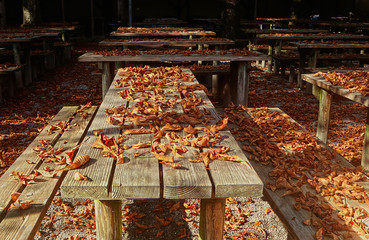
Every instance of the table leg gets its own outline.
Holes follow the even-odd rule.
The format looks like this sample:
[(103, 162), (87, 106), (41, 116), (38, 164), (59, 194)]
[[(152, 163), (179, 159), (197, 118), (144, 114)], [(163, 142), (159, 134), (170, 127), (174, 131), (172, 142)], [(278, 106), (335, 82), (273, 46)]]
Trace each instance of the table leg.
[(25, 85), (28, 86), (32, 83), (32, 70), (31, 61), (30, 46), (26, 46), (24, 49), (25, 67)]
[[(267, 64), (268, 70), (267, 68), (268, 72), (271, 72), (272, 70), (273, 60), (269, 60), (271, 61), (268, 61), (268, 66)], [(273, 45), (270, 44), (269, 47), (268, 52), (268, 56), (272, 56), (273, 54)]]
[(301, 75), (304, 73), (305, 65), (306, 53), (305, 51), (300, 49), (299, 52), (299, 68), (297, 80), (297, 87), (301, 89), (302, 87), (303, 89), (303, 83)]
[(250, 62), (240, 61), (236, 61), (238, 62), (231, 62), (231, 73), (230, 88), (231, 100), (235, 105), (241, 104), (247, 107), (248, 105), (248, 99), (249, 77), (249, 70), (251, 65)]
[(316, 135), (322, 142), (327, 143), (328, 137), (329, 124), (330, 118), (330, 114), (331, 106), (333, 95), (325, 90), (320, 88), (319, 107), (318, 122)]
[(204, 240), (223, 240), (224, 224), (225, 210), (225, 206), (226, 198), (220, 198), (218, 199), (201, 199), (200, 208), (200, 220), (199, 235), (199, 239)]
[(96, 227), (97, 239), (102, 240), (122, 240), (122, 226), (121, 207), (122, 205), (120, 200), (95, 200), (95, 207)]
[(112, 82), (113, 76), (113, 70), (110, 62), (104, 62), (103, 65), (102, 83), (102, 97), (104, 98)]
[[(23, 64), (21, 62), (20, 51), (20, 47), (18, 43), (14, 43), (13, 46), (14, 63), (19, 65)], [(23, 88), (22, 71), (17, 71), (15, 74), (15, 84), (16, 88), (20, 89)]]
[(363, 146), (362, 157), (361, 164), (364, 169), (364, 170), (368, 171), (369, 169), (369, 109), (367, 106), (367, 112), (366, 125), (364, 137), (364, 142)]

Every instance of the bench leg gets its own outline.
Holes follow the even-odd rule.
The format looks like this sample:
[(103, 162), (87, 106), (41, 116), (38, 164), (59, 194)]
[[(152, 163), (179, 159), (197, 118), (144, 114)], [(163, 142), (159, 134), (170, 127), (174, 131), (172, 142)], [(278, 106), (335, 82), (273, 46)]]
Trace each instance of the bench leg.
[(319, 108), (318, 120), (317, 131), (316, 135), (320, 140), (326, 144), (328, 139), (328, 132), (329, 128), (330, 114), (331, 106), (333, 95), (323, 89), (320, 89)]
[(362, 156), (361, 164), (365, 171), (368, 171), (369, 169), (369, 109), (367, 106), (367, 114), (366, 125), (364, 139), (364, 143), (363, 147)]
[(201, 199), (200, 208), (200, 220), (199, 235), (199, 239), (204, 240), (223, 240), (224, 223), (225, 211), (225, 206), (226, 198), (220, 198), (218, 199)]
[(122, 205), (120, 200), (95, 200), (95, 207), (96, 227), (97, 239), (102, 240), (122, 240), (122, 226), (121, 207)]

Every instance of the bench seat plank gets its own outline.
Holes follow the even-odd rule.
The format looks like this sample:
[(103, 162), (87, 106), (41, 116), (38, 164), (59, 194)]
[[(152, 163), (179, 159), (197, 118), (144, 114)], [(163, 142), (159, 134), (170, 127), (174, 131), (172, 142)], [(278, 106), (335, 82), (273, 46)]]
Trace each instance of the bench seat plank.
[[(272, 207), (279, 217), (284, 223), (292, 239), (316, 239), (315, 237), (316, 229), (312, 226), (303, 224), (303, 221), (315, 218), (320, 218), (308, 211), (302, 208), (298, 211), (294, 209), (295, 197), (291, 195), (283, 196), (287, 189), (276, 189), (274, 192), (264, 186), (264, 195)], [(263, 181), (265, 185), (274, 181), (269, 174), (273, 168), (270, 164), (266, 166), (254, 161), (250, 161), (255, 170)], [(314, 191), (307, 183), (300, 188), (305, 195), (308, 192), (322, 201), (328, 204), (333, 208), (336, 209), (335, 212), (344, 210), (334, 202), (334, 198), (330, 196), (323, 197)], [(338, 165), (348, 169), (355, 169), (355, 167), (337, 153), (336, 156), (331, 160), (333, 164), (337, 163)], [(360, 203), (357, 201), (347, 200), (346, 203), (348, 207), (359, 207), (368, 211), (369, 207), (364, 203)], [(365, 235), (357, 232), (350, 227), (346, 232), (350, 232), (352, 239), (365, 239)], [(290, 122), (298, 124), (302, 132), (307, 132), (307, 130), (300, 125), (293, 119), (289, 118)], [(286, 115), (286, 114), (278, 108), (269, 108), (269, 111), (275, 111), (280, 112), (277, 114)], [(325, 145), (323, 142), (319, 141), (319, 144), (322, 149), (328, 149), (332, 152), (332, 149)], [(250, 113), (243, 113), (246, 118), (255, 117)], [(306, 176), (313, 179), (307, 172)], [(339, 222), (345, 224), (339, 219), (335, 219)], [(276, 145), (276, 142), (272, 143)]]
[[(110, 198), (109, 193), (112, 178), (116, 164), (114, 158), (102, 157), (101, 154), (101, 150), (92, 148), (92, 145), (96, 138), (96, 137), (93, 133), (94, 130), (103, 130), (105, 136), (110, 137), (114, 137), (118, 139), (120, 132), (119, 126), (109, 124), (106, 120), (107, 117), (104, 111), (107, 108), (111, 108), (120, 106), (127, 103), (119, 97), (118, 92), (123, 89), (117, 88), (110, 88), (106, 96), (106, 100), (101, 105), (86, 135), (86, 139), (81, 146), (78, 155), (89, 155), (91, 159), (86, 165), (88, 168), (85, 167), (80, 169), (69, 171), (61, 186), (62, 196), (68, 198), (89, 198), (93, 195), (98, 199), (106, 199)], [(78, 181), (74, 180), (75, 171), (79, 171), (90, 179), (90, 181)]]
[[(32, 239), (38, 229), (45, 214), (53, 198), (65, 175), (65, 172), (57, 172), (57, 176), (53, 178), (49, 178), (42, 176), (37, 177), (37, 183), (29, 185), (23, 190), (19, 200), (33, 200), (31, 208), (24, 210), (13, 208), (9, 211), (4, 219), (0, 224), (0, 239), (8, 240), (17, 239)], [(83, 138), (85, 132), (97, 108), (93, 106), (83, 112), (88, 113), (88, 117), (84, 119), (81, 114), (77, 114), (71, 122), (71, 130), (65, 131), (53, 148), (57, 149), (62, 146), (65, 151), (71, 151)], [(44, 167), (57, 168), (54, 163), (42, 163), (39, 169), (43, 169)]]
[[(67, 121), (74, 114), (78, 107), (74, 106), (70, 106), (66, 107), (63, 107), (57, 115), (51, 120), (49, 124), (34, 140), (20, 156), (9, 168), (6, 173), (1, 176), (0, 181), (7, 184), (0, 184), (0, 192), (3, 194), (0, 194), (0, 220), (5, 216), (7, 208), (8, 208), (11, 202), (11, 198), (10, 195), (15, 192), (18, 192), (24, 189), (24, 184), (14, 181), (12, 176), (8, 175), (14, 172), (20, 172), (26, 175), (31, 174), (35, 168), (37, 168), (41, 163), (42, 159), (40, 158), (32, 151), (39, 143), (38, 141), (43, 139), (51, 142), (51, 145), (54, 145), (61, 135), (57, 131), (53, 134), (48, 134), (48, 130), (50, 129), (49, 125), (56, 125), (62, 121)], [(30, 160), (36, 164), (25, 164), (25, 160)]]

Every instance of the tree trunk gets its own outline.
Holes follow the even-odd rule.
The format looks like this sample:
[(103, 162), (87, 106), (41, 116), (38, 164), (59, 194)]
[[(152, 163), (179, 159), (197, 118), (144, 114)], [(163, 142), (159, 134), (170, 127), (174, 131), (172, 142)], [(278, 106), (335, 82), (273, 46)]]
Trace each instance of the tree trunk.
[(234, 39), (238, 36), (240, 29), (240, 14), (239, 12), (240, 8), (239, 4), (239, 0), (222, 0), (222, 9), (223, 9), (221, 14), (222, 28), (222, 36), (226, 38)]
[(38, 25), (41, 23), (41, 19), (39, 9), (39, 0), (22, 0), (23, 18), (23, 25), (26, 26), (33, 26)]

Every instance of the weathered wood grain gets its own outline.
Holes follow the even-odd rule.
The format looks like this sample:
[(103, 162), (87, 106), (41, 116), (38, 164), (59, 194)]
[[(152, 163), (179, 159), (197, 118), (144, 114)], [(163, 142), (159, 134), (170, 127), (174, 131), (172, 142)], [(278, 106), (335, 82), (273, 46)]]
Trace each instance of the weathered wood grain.
[[(154, 158), (150, 151), (150, 148), (145, 148), (138, 150), (131, 148), (124, 151), (124, 158), (126, 163), (117, 165), (114, 176), (112, 186), (112, 198), (116, 199), (133, 198), (137, 199), (148, 198), (160, 198), (160, 177), (158, 160)], [(130, 137), (123, 143), (129, 146), (139, 143), (150, 143), (153, 139), (152, 134), (139, 134), (127, 136)], [(133, 154), (137, 151), (139, 153), (147, 152), (139, 157), (135, 158)]]
[(328, 136), (330, 117), (331, 105), (333, 97), (333, 95), (329, 92), (323, 89), (320, 89), (319, 108), (318, 120), (317, 127), (317, 131), (316, 135), (320, 140), (326, 144), (328, 140)]
[(94, 200), (95, 205), (96, 225), (96, 234), (98, 239), (105, 240), (122, 240), (122, 229), (121, 224), (122, 226), (121, 206), (122, 204), (120, 200), (110, 200), (106, 201), (102, 200)]
[(221, 240), (223, 239), (225, 211), (225, 206), (226, 198), (219, 198), (217, 199), (201, 199), (200, 208), (200, 220), (199, 235), (199, 239), (204, 240)]
[[(263, 184), (256, 172), (251, 166), (248, 160), (232, 135), (229, 131), (221, 131), (220, 133), (223, 140), (220, 144), (222, 146), (226, 146), (230, 147), (230, 151), (226, 154), (239, 156), (244, 162), (244, 164), (238, 162), (234, 162), (222, 160), (215, 160), (209, 164), (209, 172), (215, 187), (215, 191), (214, 198), (235, 197), (261, 197), (262, 195)], [(207, 150), (205, 147), (203, 151)]]
[(148, 47), (153, 46), (151, 47), (166, 46), (176, 46), (191, 47), (195, 46), (199, 44), (218, 45), (225, 45), (234, 44), (234, 41), (229, 39), (221, 40), (189, 40), (191, 39), (185, 40), (171, 40), (162, 39), (158, 40), (142, 40), (138, 41), (134, 40), (130, 41), (129, 40), (123, 41), (104, 40), (100, 42), (99, 43), (100, 46), (144, 46)]

